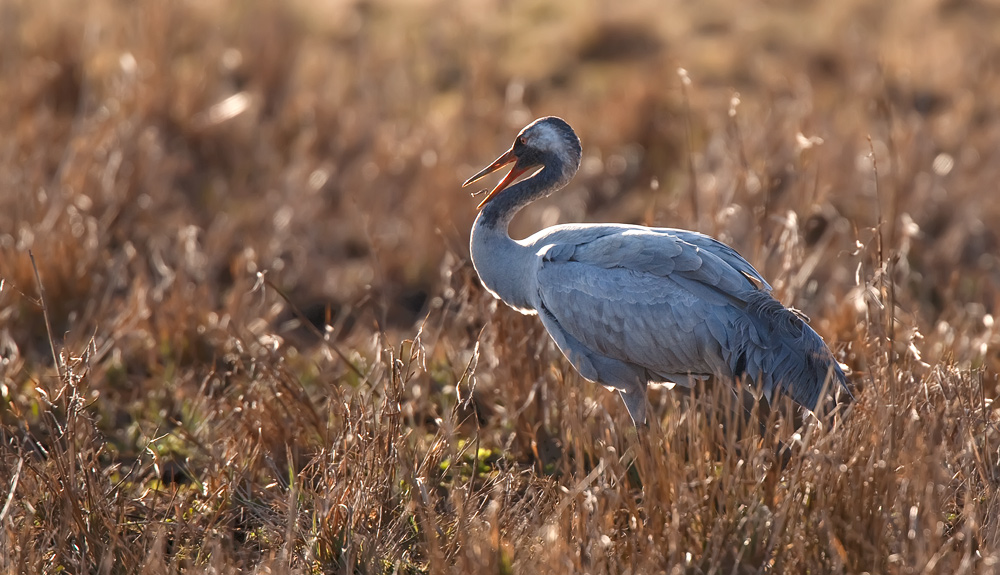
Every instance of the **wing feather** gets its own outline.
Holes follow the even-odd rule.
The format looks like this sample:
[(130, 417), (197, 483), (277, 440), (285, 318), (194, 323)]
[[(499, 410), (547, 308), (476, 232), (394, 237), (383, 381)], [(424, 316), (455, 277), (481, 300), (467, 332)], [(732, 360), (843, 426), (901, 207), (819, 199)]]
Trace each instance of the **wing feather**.
[(843, 383), (844, 377), (822, 339), (797, 316), (770, 296), (770, 286), (750, 264), (729, 247), (707, 236), (684, 231), (632, 228), (594, 237), (584, 241), (551, 245), (541, 248), (537, 274), (539, 303), (576, 343), (605, 357), (645, 368), (649, 373), (667, 377), (710, 375), (732, 376), (744, 372), (763, 386), (767, 398), (779, 389), (810, 409), (815, 406), (828, 370)]
[(574, 246), (572, 250), (563, 247), (546, 249), (538, 271), (539, 296), (543, 304), (565, 330), (584, 345), (608, 357), (641, 365), (657, 373), (706, 375), (716, 373), (731, 375), (723, 357), (722, 345), (729, 345), (727, 334), (732, 328), (732, 321), (725, 312), (734, 305), (744, 305), (738, 290), (745, 291), (755, 288), (741, 273), (707, 251), (672, 235), (628, 231)]

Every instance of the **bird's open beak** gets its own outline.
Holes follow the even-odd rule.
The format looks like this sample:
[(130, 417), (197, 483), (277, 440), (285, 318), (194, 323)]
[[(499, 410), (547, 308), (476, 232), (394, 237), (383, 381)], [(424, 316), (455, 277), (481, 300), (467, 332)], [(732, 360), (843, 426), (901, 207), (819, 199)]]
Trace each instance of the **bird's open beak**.
[(463, 183), (462, 187), (465, 187), (496, 171), (508, 164), (515, 162), (515, 165), (503, 180), (500, 181), (497, 185), (480, 203), (476, 209), (480, 209), (488, 202), (530, 168), (516, 165), (518, 159), (513, 152), (513, 147), (497, 159), (491, 164), (476, 174)]

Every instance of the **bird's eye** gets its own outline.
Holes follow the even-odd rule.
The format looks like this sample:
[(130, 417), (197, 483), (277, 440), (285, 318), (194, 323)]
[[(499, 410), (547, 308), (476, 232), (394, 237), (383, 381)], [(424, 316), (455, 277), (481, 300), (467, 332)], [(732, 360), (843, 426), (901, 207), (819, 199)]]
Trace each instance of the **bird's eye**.
[(523, 136), (519, 136), (517, 140), (517, 142), (521, 145), (526, 145), (527, 143), (526, 138)]

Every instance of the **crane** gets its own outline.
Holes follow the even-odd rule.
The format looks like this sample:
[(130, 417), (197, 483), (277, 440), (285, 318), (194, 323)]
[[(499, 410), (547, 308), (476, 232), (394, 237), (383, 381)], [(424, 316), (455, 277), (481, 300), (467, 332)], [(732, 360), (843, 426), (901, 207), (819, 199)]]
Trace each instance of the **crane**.
[[(621, 224), (564, 224), (546, 228), (523, 240), (512, 240), (507, 229), (511, 220), (523, 207), (564, 187), (578, 171), (582, 154), (581, 142), (571, 126), (560, 117), (542, 117), (522, 129), (507, 152), (462, 184), (467, 186), (512, 163), (511, 171), (481, 201), (470, 239), (471, 259), (483, 285), (496, 297), (523, 314), (537, 314), (552, 339), (582, 377), (619, 392), (636, 427), (646, 422), (648, 383), (673, 383), (690, 388), (698, 380), (712, 376), (753, 382), (770, 404), (776, 392), (783, 393), (807, 409), (816, 410), (825, 388), (847, 387), (845, 374), (822, 338), (795, 312), (771, 297), (771, 286), (740, 254), (714, 238), (692, 231)], [(530, 170), (535, 174), (514, 184), (516, 179)]]

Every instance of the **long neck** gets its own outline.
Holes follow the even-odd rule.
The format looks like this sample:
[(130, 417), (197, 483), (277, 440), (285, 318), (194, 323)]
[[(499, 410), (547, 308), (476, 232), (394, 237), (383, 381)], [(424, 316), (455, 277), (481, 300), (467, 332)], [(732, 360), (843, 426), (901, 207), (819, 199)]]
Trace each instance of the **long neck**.
[(509, 187), (483, 206), (475, 225), (496, 228), (506, 235), (510, 221), (523, 208), (538, 199), (549, 195), (564, 186), (571, 176), (565, 177), (558, 168), (552, 168), (546, 167), (533, 176), (519, 182)]
[(484, 205), (474, 224), (471, 237), (470, 248), (473, 264), (483, 283), (488, 289), (509, 305), (523, 312), (532, 311), (531, 297), (535, 289), (533, 259), (535, 255), (531, 249), (510, 238), (508, 231), (509, 223), (520, 210), (538, 198), (546, 196), (563, 187), (573, 175), (548, 166), (535, 175), (511, 186)]

